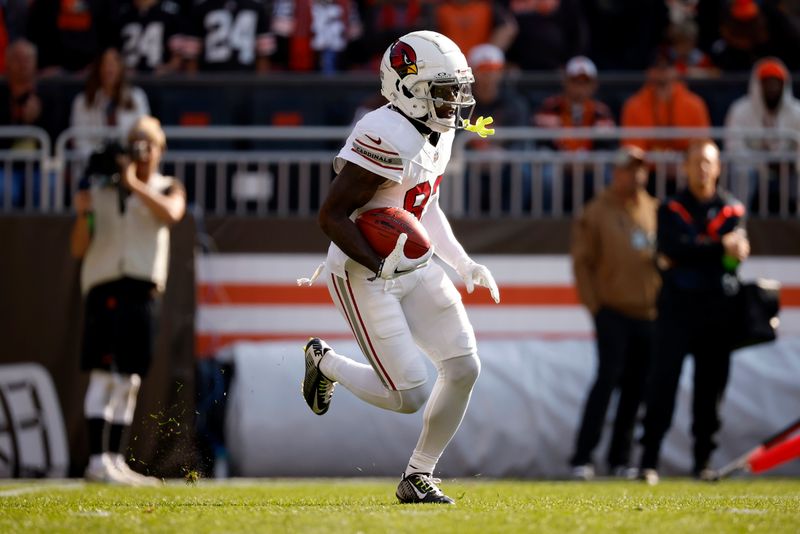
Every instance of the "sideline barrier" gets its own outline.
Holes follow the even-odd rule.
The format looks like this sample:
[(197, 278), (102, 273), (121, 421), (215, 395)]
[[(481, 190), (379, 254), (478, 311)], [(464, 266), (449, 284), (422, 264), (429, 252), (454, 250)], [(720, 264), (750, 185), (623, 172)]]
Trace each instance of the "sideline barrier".
[[(480, 150), (470, 144), (477, 138), (468, 134), (457, 135), (440, 202), (452, 216), (462, 218), (503, 217), (559, 218), (579, 212), (585, 201), (605, 186), (610, 176), (615, 147), (627, 139), (673, 140), (712, 136), (717, 141), (740, 139), (751, 145), (782, 147), (775, 151), (751, 150), (734, 153), (723, 150), (721, 184), (751, 206), (751, 216), (795, 218), (800, 211), (800, 183), (797, 178), (799, 132), (761, 129), (729, 131), (723, 128), (597, 128), (498, 128), (491, 150)], [(170, 148), (164, 156), (163, 172), (179, 177), (186, 185), (190, 203), (205, 213), (281, 217), (311, 217), (317, 212), (333, 177), (332, 160), (351, 129), (347, 127), (238, 127), (216, 126), (203, 128), (165, 127)], [(48, 159), (49, 139), (39, 140), (43, 151), (25, 157), (41, 160), (39, 168), (56, 170), (53, 195), (48, 180), (36, 189), (37, 180), (26, 177), (25, 199), (21, 205), (11, 205), (7, 193), (0, 209), (6, 212), (13, 208), (46, 213), (68, 209), (89, 155), (84, 147), (119, 135), (117, 130), (70, 128), (57, 137), (53, 159)], [(651, 167), (651, 190), (661, 199), (686, 183), (682, 153), (673, 151), (648, 152)], [(555, 139), (590, 139), (603, 149), (577, 152), (554, 151), (546, 147)], [(0, 169), (10, 166), (9, 155), (0, 153)], [(39, 201), (34, 203), (32, 191), (39, 191)]]
[[(409, 416), (381, 410), (361, 401), (339, 385), (328, 413), (320, 417), (310, 412), (299, 391), (304, 367), (301, 342), (240, 343), (233, 347), (235, 376), (229, 399), (226, 435), (234, 476), (399, 476), (417, 440), (421, 425), (421, 411)], [(595, 364), (592, 341), (478, 341), (483, 368), (464, 421), (440, 462), (436, 474), (443, 477), (478, 477), (563, 478), (568, 476), (568, 460)], [(800, 359), (800, 336), (734, 353), (729, 384), (721, 413), (723, 424), (712, 466), (721, 467), (797, 416), (796, 409), (800, 404)], [(691, 468), (690, 412), (693, 365), (688, 358), (680, 381), (675, 418), (662, 450), (661, 470), (664, 475), (687, 475)], [(604, 460), (611, 432), (611, 418), (606, 420), (603, 440), (594, 455), (600, 474), (605, 472)], [(800, 476), (800, 463), (794, 462), (773, 471), (773, 475)], [(339, 353), (359, 355), (356, 343), (340, 341), (331, 344)], [(429, 364), (429, 388), (433, 380), (433, 367)], [(614, 414), (613, 401), (607, 414)], [(635, 447), (634, 462), (639, 458)]]

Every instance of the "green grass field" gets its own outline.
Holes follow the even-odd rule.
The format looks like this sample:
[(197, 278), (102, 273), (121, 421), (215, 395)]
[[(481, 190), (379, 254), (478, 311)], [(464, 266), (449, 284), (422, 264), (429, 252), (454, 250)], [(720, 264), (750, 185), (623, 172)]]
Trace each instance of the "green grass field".
[(59, 483), (10, 481), (0, 485), (0, 532), (111, 532), (144, 531), (201, 533), (206, 532), (482, 532), (610, 533), (637, 532), (678, 534), (692, 532), (711, 534), (721, 532), (800, 533), (800, 479), (731, 480), (711, 485), (681, 479), (667, 480), (652, 488), (637, 482), (603, 481), (590, 483), (474, 480), (445, 480), (441, 486), (458, 501), (457, 506), (399, 505), (393, 496), (396, 479), (246, 480), (220, 484), (201, 480), (196, 486), (175, 481), (162, 488), (121, 488), (67, 481)]

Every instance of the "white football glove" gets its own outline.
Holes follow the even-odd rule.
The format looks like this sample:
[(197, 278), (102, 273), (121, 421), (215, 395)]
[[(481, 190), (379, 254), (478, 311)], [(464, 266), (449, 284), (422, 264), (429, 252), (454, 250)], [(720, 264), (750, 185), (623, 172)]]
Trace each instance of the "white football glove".
[(370, 280), (381, 278), (385, 280), (390, 280), (409, 273), (426, 266), (429, 262), (433, 254), (433, 246), (421, 257), (414, 259), (407, 258), (404, 254), (404, 246), (408, 237), (406, 233), (400, 234), (393, 250), (381, 263), (375, 277), (371, 278)]
[(466, 284), (467, 293), (473, 293), (475, 284), (476, 285), (488, 288), (491, 296), (494, 301), (499, 304), (500, 300), (500, 296), (498, 287), (491, 273), (488, 268), (469, 259), (459, 261), (456, 271)]

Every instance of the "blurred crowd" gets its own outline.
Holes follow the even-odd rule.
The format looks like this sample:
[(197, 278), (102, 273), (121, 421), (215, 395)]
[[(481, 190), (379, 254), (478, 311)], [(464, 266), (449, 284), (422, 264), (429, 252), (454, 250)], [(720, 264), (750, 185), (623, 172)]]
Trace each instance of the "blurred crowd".
[[(451, 37), (466, 55), (476, 77), (477, 116), (493, 116), (497, 127), (513, 126), (560, 127), (692, 127), (725, 126), (732, 130), (754, 128), (794, 129), (800, 124), (800, 104), (792, 93), (791, 71), (800, 67), (800, 3), (783, 0), (299, 0), (9, 0), (0, 5), (0, 70), (7, 82), (0, 85), (0, 124), (42, 126), (53, 139), (68, 126), (118, 127), (122, 135), (137, 118), (151, 113), (167, 124), (203, 126), (211, 124), (252, 124), (266, 125), (343, 124), (384, 103), (375, 95), (316, 113), (308, 99), (265, 98), (256, 105), (270, 109), (244, 114), (244, 122), (225, 111), (225, 95), (214, 95), (209, 102), (196, 92), (172, 105), (132, 84), (137, 75), (173, 80), (189, 78), (196, 73), (224, 73), (235, 78), (285, 72), (375, 72), (389, 42), (415, 29), (434, 29)], [(753, 189), (757, 176), (746, 154), (795, 150), (784, 142), (731, 136), (723, 146), (742, 155), (736, 174)], [(717, 77), (727, 72), (751, 72), (750, 85), (735, 93), (697, 95), (686, 82)], [(514, 82), (520, 72), (560, 73), (563, 88), (556, 94), (517, 92)], [(537, 150), (582, 151), (614, 147), (589, 139), (559, 138), (534, 144)], [(638, 91), (600, 86), (604, 72), (644, 72), (645, 82)], [(650, 151), (684, 151), (689, 140), (626, 139), (622, 142)], [(42, 91), (42, 80), (52, 77), (85, 80), (81, 94)], [(475, 138), (472, 149), (503, 150), (519, 146)], [(25, 138), (2, 142), (6, 146), (30, 146)], [(586, 173), (584, 191), (591, 196), (593, 179)], [(96, 145), (88, 142), (76, 148), (88, 155)], [(552, 169), (544, 168), (546, 189), (552, 182)]]
[[(492, 43), (504, 51), (512, 68), (527, 71), (548, 71), (564, 67), (569, 58), (585, 54), (603, 71), (641, 70), (647, 67), (655, 52), (661, 50), (682, 74), (708, 76), (724, 71), (748, 71), (759, 58), (769, 55), (781, 58), (791, 70), (800, 66), (800, 5), (784, 0), (441, 0), (9, 0), (0, 6), (0, 52), (17, 39), (27, 39), (38, 49), (37, 68), (41, 76), (61, 72), (87, 72), (90, 65), (108, 46), (119, 48), (128, 71), (162, 74), (179, 71), (236, 71), (265, 73), (273, 71), (319, 71), (328, 73), (353, 70), (374, 70), (388, 43), (407, 32), (419, 29), (432, 29), (450, 36), (467, 55), (477, 44)], [(0, 60), (0, 74), (6, 69)]]

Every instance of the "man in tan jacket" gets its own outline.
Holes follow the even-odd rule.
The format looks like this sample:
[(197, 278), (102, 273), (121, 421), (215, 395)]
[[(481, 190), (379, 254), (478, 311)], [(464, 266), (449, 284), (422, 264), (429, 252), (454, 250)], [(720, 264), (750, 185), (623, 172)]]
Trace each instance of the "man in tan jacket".
[(647, 370), (654, 347), (654, 320), (656, 316), (656, 300), (660, 287), (660, 279), (654, 260), (658, 201), (645, 191), (648, 175), (643, 150), (629, 145), (620, 149), (615, 158), (613, 177), (610, 186), (591, 201), (573, 226), (572, 254), (575, 279), (580, 300), (594, 317), (597, 341), (598, 366), (596, 378), (587, 399), (571, 465), (574, 478), (587, 480), (593, 478), (592, 451), (599, 442), (611, 394), (619, 387), (620, 395), (608, 457), (611, 474), (633, 478), (636, 474), (629, 466), (633, 428), (643, 393)]

